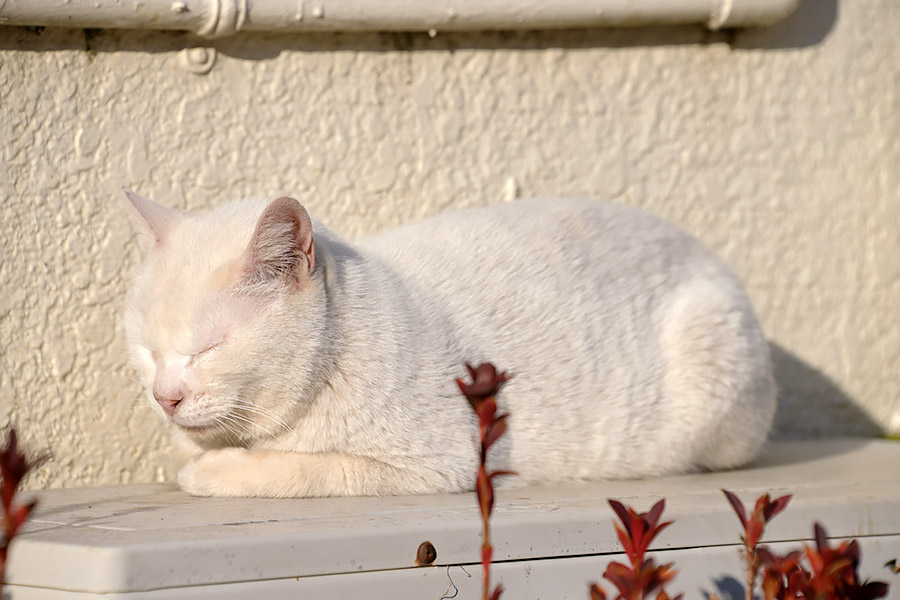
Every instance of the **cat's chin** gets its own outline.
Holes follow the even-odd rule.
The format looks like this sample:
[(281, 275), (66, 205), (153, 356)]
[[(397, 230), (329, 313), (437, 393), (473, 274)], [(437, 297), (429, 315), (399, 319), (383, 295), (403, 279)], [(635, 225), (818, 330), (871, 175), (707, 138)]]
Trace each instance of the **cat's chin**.
[(176, 423), (174, 424), (183, 430), (188, 433), (201, 433), (211, 431), (213, 428), (213, 424), (193, 425), (188, 425)]
[(185, 425), (173, 423), (181, 433), (198, 445), (205, 448), (220, 447), (234, 444), (227, 439), (220, 428), (213, 423), (197, 425)]
[(211, 437), (216, 437), (218, 428), (216, 427), (214, 423), (200, 424), (183, 424), (173, 420), (171, 423), (184, 433), (195, 440), (212, 438)]

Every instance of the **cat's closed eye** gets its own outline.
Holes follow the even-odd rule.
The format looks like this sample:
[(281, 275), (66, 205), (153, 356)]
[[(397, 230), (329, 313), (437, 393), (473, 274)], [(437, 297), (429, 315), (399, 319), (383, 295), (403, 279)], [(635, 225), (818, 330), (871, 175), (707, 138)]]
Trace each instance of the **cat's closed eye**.
[(221, 341), (209, 345), (200, 351), (190, 355), (190, 358), (187, 365), (192, 365), (197, 360), (202, 358), (221, 346), (223, 342)]

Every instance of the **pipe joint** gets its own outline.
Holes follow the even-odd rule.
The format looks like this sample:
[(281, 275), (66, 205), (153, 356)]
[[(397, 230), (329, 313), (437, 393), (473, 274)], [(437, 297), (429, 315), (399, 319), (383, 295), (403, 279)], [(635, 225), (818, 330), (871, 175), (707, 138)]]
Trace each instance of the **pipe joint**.
[(247, 0), (208, 0), (208, 7), (209, 17), (205, 24), (197, 31), (198, 35), (210, 38), (224, 37), (239, 32), (247, 21), (248, 9)]

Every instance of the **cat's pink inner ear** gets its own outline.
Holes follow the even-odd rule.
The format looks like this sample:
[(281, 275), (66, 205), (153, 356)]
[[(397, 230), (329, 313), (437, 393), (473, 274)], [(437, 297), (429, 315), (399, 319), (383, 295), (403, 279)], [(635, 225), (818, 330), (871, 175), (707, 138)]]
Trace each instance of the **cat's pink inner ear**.
[(313, 240), (312, 225), (309, 215), (296, 199), (283, 197), (270, 203), (258, 221), (255, 231), (245, 254), (243, 264), (245, 273), (253, 279), (278, 279), (289, 277), (300, 284), (300, 276), (313, 270), (315, 262), (315, 252)]
[(155, 247), (162, 243), (170, 231), (184, 216), (182, 212), (165, 207), (128, 189), (122, 189), (129, 202), (133, 219), (137, 224), (141, 233), (149, 242), (148, 247)]

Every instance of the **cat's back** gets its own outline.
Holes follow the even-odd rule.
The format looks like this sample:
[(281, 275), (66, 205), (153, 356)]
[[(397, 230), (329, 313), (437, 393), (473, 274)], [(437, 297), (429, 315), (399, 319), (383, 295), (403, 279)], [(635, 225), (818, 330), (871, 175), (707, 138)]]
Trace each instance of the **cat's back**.
[(641, 288), (691, 276), (685, 271), (728, 274), (727, 268), (695, 238), (660, 218), (630, 206), (578, 198), (536, 198), (443, 214), (359, 241), (360, 248), (377, 256), (403, 277), (440, 293), (451, 293), (455, 290), (518, 288), (564, 288), (575, 292), (588, 281), (604, 280), (620, 291), (639, 279)]
[(445, 318), (470, 352), (520, 368), (532, 368), (541, 353), (524, 350), (525, 346), (598, 348), (627, 347), (635, 356), (655, 354), (656, 327), (679, 291), (700, 278), (743, 304), (742, 290), (728, 268), (698, 240), (662, 219), (628, 206), (576, 198), (547, 198), (526, 200), (445, 214), (361, 241), (360, 247), (388, 265), (422, 304)]

